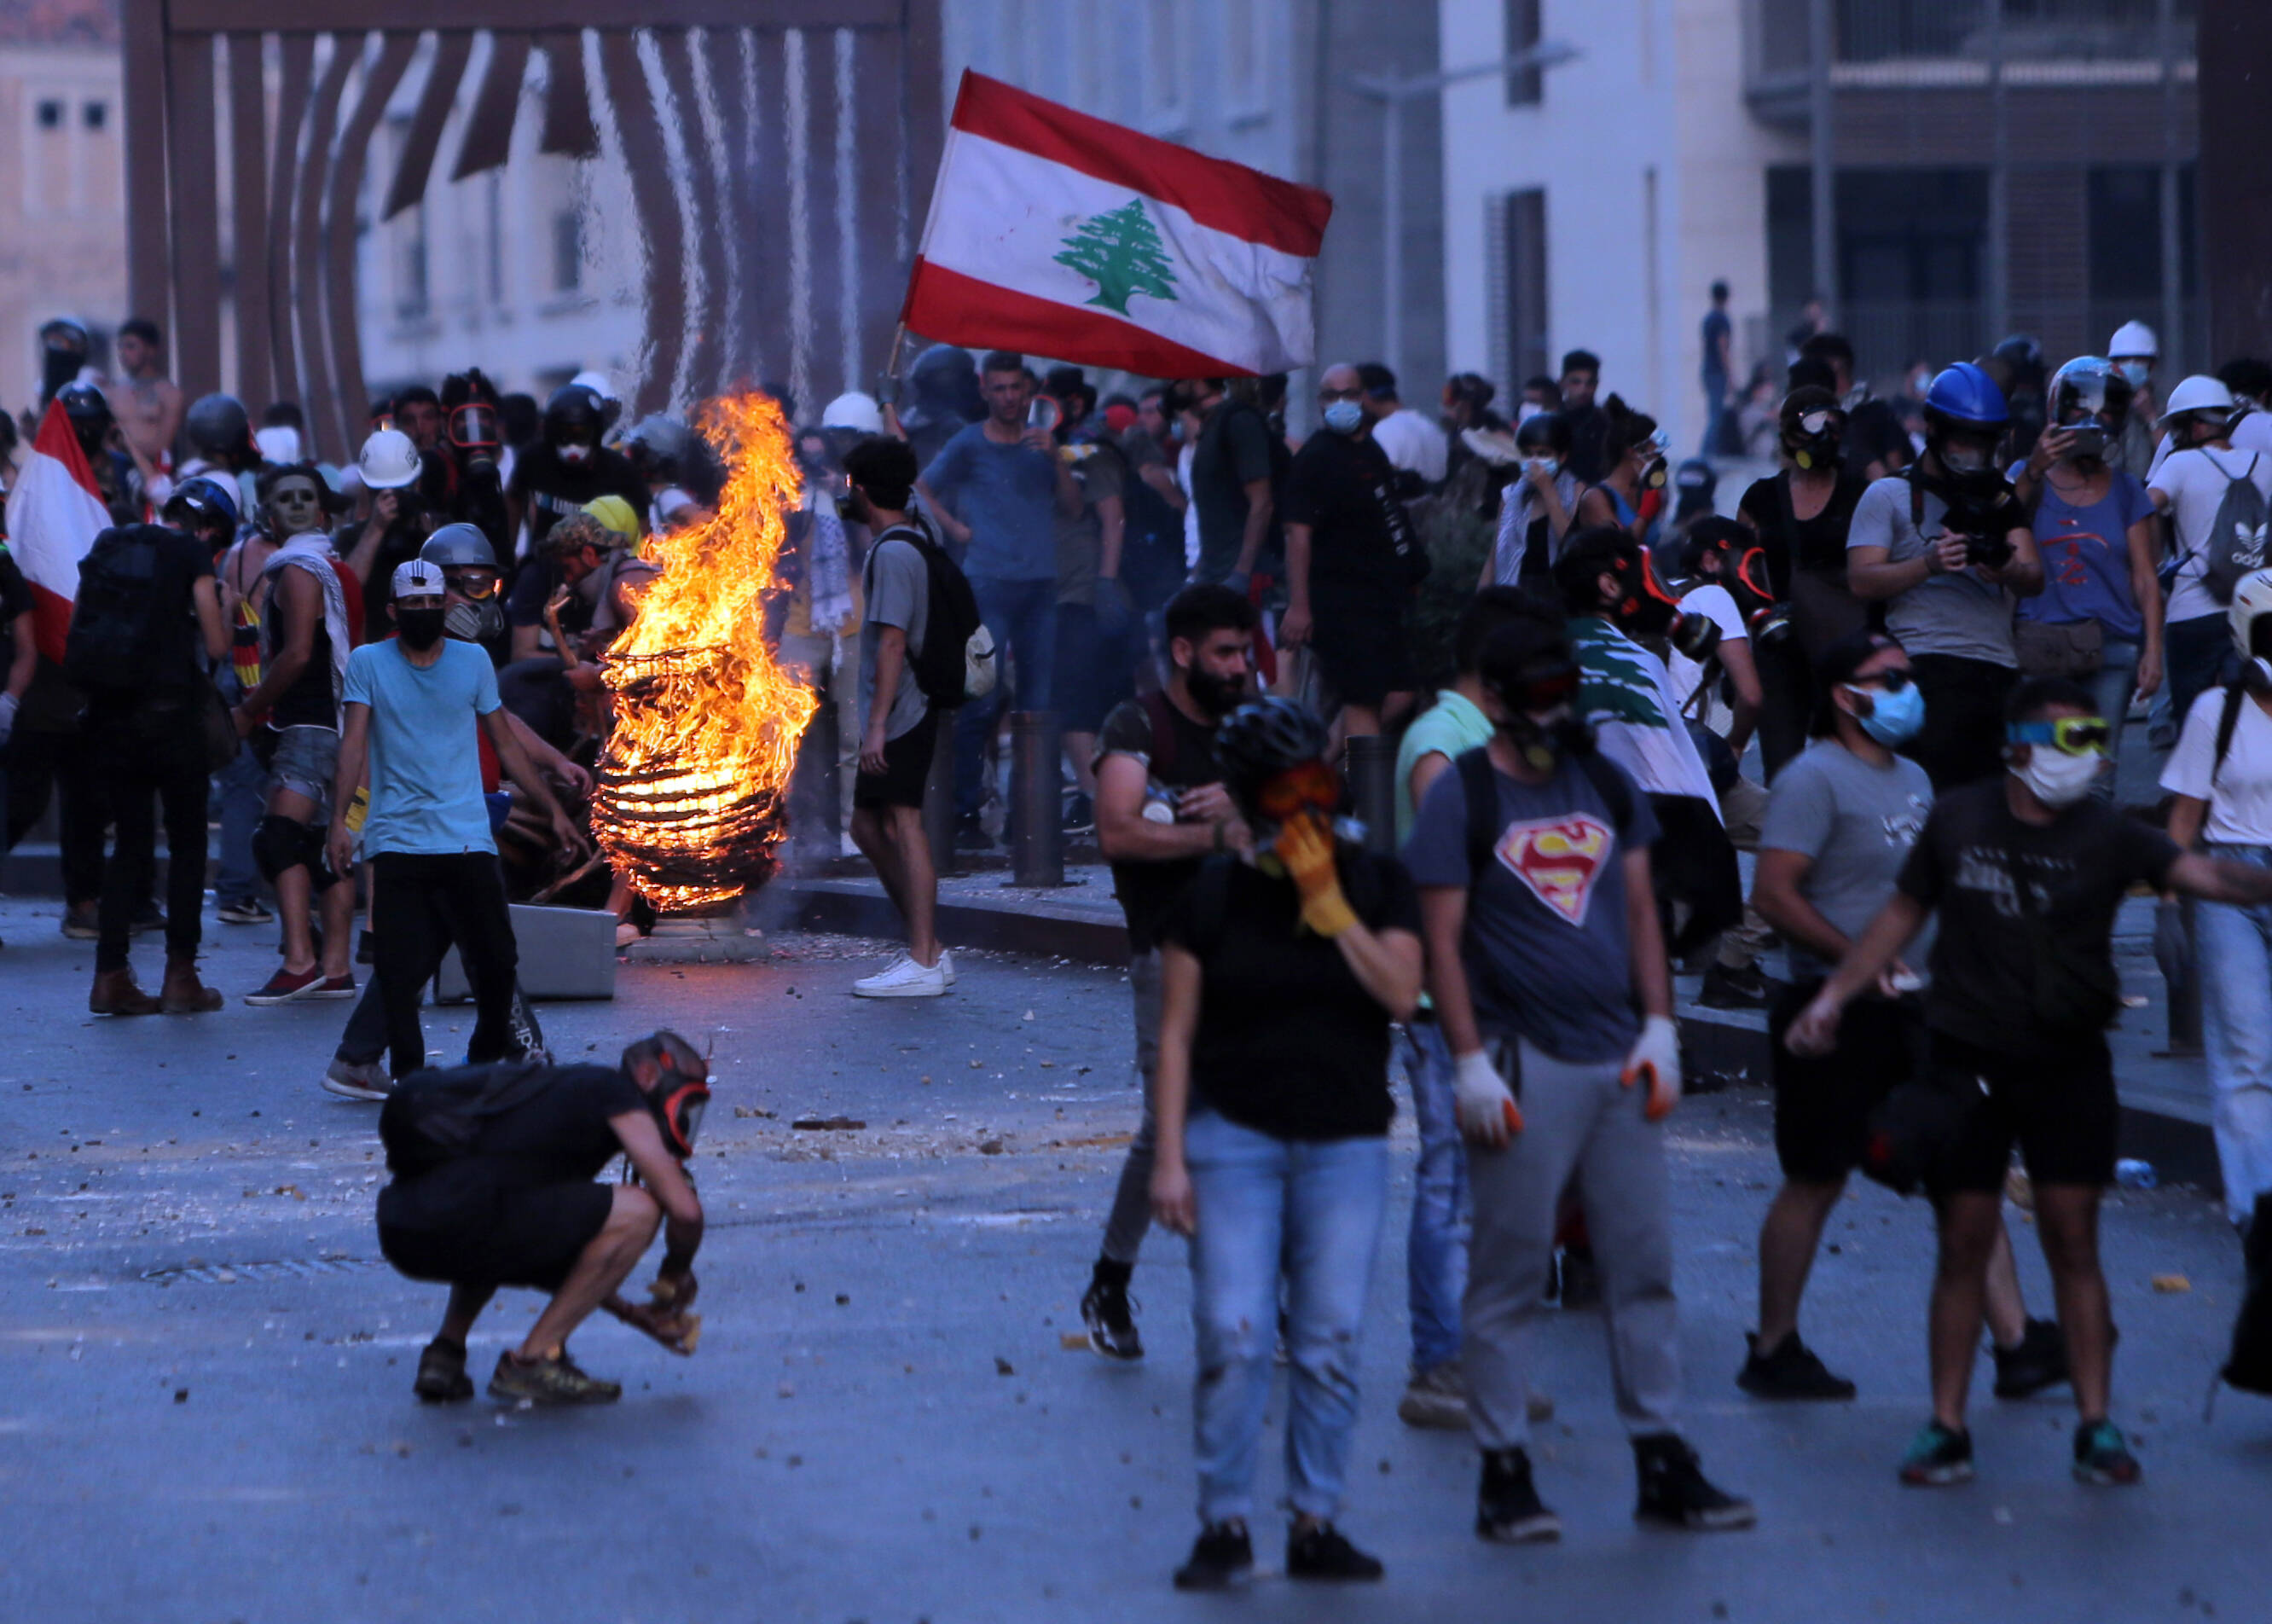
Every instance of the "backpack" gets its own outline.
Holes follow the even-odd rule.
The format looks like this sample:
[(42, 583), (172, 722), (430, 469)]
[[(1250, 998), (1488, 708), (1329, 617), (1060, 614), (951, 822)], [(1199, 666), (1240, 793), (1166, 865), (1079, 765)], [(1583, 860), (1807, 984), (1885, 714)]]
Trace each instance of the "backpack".
[(380, 1112), (379, 1130), (389, 1171), (399, 1177), (414, 1178), (473, 1153), (484, 1122), (541, 1095), (557, 1074), (557, 1068), (545, 1061), (526, 1059), (486, 1065), (425, 1069), (404, 1079), (391, 1091)]
[(878, 535), (870, 551), (868, 590), (872, 594), (872, 567), (876, 551), (886, 540), (899, 540), (915, 547), (925, 563), (928, 599), (926, 625), (923, 647), (908, 650), (908, 665), (919, 688), (932, 708), (954, 708), (992, 692), (999, 672), (992, 636), (983, 625), (972, 587), (963, 571), (921, 525), (893, 526)]
[[(2238, 582), (2245, 576), (2266, 566), (2268, 504), (2253, 479), (2258, 459), (2253, 454), (2246, 468), (2238, 478), (2226, 473), (2227, 486), (2204, 541), (2192, 550), (2204, 558), (2203, 583), (2217, 604), (2229, 605)], [(2222, 475), (2224, 468), (2209, 460)]]
[[(1487, 872), (1501, 829), (1496, 782), (1486, 745), (1480, 745), (1456, 757), (1454, 765), (1459, 774), (1466, 801), (1466, 829), (1470, 887)], [(1607, 805), (1617, 836), (1622, 841), (1635, 812), (1633, 786), (1619, 769), (1596, 752), (1577, 757), (1583, 772)]]
[(75, 685), (88, 692), (140, 692), (148, 689), (154, 676), (158, 607), (156, 580), (160, 529), (155, 526), (106, 528), (79, 563), (79, 580), (65, 644), (64, 673)]

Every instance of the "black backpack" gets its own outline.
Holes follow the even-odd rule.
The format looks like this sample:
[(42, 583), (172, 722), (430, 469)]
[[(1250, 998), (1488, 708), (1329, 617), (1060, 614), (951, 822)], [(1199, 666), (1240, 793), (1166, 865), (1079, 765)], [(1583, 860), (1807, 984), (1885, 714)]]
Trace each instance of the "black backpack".
[(73, 684), (88, 692), (138, 692), (147, 691), (156, 672), (157, 567), (162, 528), (141, 525), (101, 531), (79, 565), (79, 580), (65, 645), (64, 672)]
[[(1466, 802), (1466, 829), (1470, 888), (1487, 872), (1501, 830), (1497, 786), (1487, 745), (1480, 745), (1456, 757), (1454, 764), (1459, 774)], [(1621, 771), (1596, 751), (1576, 757), (1584, 773), (1609, 809), (1616, 836), (1623, 842), (1635, 811), (1633, 786)]]
[(391, 1091), (380, 1112), (379, 1129), (389, 1171), (399, 1177), (414, 1178), (472, 1153), (484, 1122), (540, 1095), (557, 1076), (557, 1068), (543, 1060), (523, 1059), (483, 1065), (422, 1070), (404, 1079)]
[(954, 708), (991, 691), (998, 668), (990, 634), (986, 632), (968, 577), (921, 524), (892, 527), (876, 537), (870, 552), (869, 591), (872, 593), (872, 559), (886, 541), (899, 540), (916, 548), (926, 565), (928, 607), (923, 647), (908, 650), (908, 665), (919, 688), (932, 708)]

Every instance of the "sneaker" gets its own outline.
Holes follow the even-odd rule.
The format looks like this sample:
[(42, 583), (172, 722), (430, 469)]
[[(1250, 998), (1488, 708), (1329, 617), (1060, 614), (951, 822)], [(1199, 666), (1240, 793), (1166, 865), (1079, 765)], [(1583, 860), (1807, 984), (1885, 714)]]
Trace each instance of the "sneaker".
[(1720, 1490), (1703, 1476), (1695, 1451), (1678, 1436), (1668, 1433), (1636, 1439), (1633, 1444), (1639, 1480), (1635, 1520), (1698, 1531), (1723, 1531), (1750, 1528), (1757, 1519), (1753, 1504)]
[(1207, 1525), (1199, 1536), (1185, 1563), (1174, 1572), (1174, 1588), (1184, 1590), (1220, 1590), (1242, 1585), (1252, 1578), (1253, 1560), (1251, 1538), (1246, 1527), (1238, 1522)]
[(1992, 1348), (1997, 1374), (1992, 1392), (1999, 1399), (2021, 1399), (2069, 1381), (2069, 1370), (2063, 1331), (2055, 1321), (2029, 1319), (2019, 1343), (2011, 1349)]
[(330, 996), (340, 996), (323, 992), (325, 982), (319, 969), (295, 974), (280, 967), (262, 987), (245, 996), (244, 1002), (254, 1007), (264, 1007)]
[(490, 1396), (515, 1400), (526, 1399), (539, 1404), (570, 1404), (610, 1403), (619, 1399), (622, 1390), (619, 1384), (591, 1378), (564, 1354), (553, 1358), (524, 1363), (509, 1350), (502, 1352), (487, 1388)]
[(1125, 1275), (1109, 1278), (1100, 1265), (1082, 1298), (1080, 1309), (1087, 1329), (1090, 1346), (1096, 1351), (1110, 1358), (1131, 1361), (1140, 1359), (1145, 1352), (1133, 1319), (1132, 1301), (1127, 1293)]
[(2078, 1482), (2097, 1486), (2134, 1486), (2141, 1480), (2141, 1468), (2126, 1446), (2121, 1429), (2108, 1419), (2079, 1424), (2074, 1433), (2073, 1474)]
[(949, 986), (944, 969), (936, 965), (927, 968), (905, 956), (880, 973), (855, 982), (852, 990), (853, 996), (875, 999), (907, 999), (944, 996)]
[(325, 978), (312, 990), (303, 996), (312, 999), (339, 999), (355, 998), (359, 990), (352, 973), (342, 976)]
[(1760, 1009), (1767, 1007), (1775, 995), (1776, 984), (1754, 965), (1733, 969), (1715, 963), (1704, 971), (1699, 1001), (1707, 1007), (1728, 1009)]
[(215, 918), (220, 922), (232, 924), (256, 925), (273, 923), (275, 916), (257, 899), (248, 898), (222, 903), (216, 907)]
[(1543, 1504), (1536, 1490), (1526, 1449), (1484, 1450), (1475, 1530), (1480, 1538), (1498, 1543), (1515, 1544), (1554, 1541), (1561, 1538), (1559, 1517)]
[(1968, 1431), (1951, 1429), (1936, 1421), (1929, 1421), (1916, 1435), (1903, 1458), (1899, 1472), (1900, 1481), (1912, 1486), (1942, 1486), (1970, 1481), (1974, 1476), (1972, 1443)]
[(467, 1351), (463, 1345), (437, 1336), (422, 1352), (413, 1390), (422, 1401), (429, 1403), (461, 1402), (475, 1396), (475, 1385), (466, 1370)]
[(99, 939), (100, 934), (96, 904), (89, 903), (67, 905), (61, 922), (61, 933), (68, 939), (91, 941)]
[(1093, 800), (1089, 796), (1076, 792), (1066, 798), (1061, 823), (1061, 833), (1068, 837), (1092, 834), (1096, 827)]
[(335, 1058), (329, 1065), (320, 1085), (325, 1091), (348, 1099), (366, 1102), (384, 1102), (392, 1090), (392, 1081), (384, 1060), (359, 1064)]
[(1445, 1361), (1424, 1372), (1416, 1372), (1411, 1376), (1397, 1410), (1398, 1417), (1407, 1425), (1418, 1427), (1464, 1430), (1469, 1426), (1469, 1413), (1463, 1378), (1456, 1361)]
[(1376, 1558), (1357, 1549), (1329, 1523), (1318, 1523), (1305, 1529), (1297, 1526), (1289, 1530), (1285, 1568), (1289, 1578), (1330, 1582), (1377, 1582), (1384, 1576), (1384, 1565)]
[(1756, 1397), (1776, 1400), (1850, 1401), (1857, 1390), (1851, 1381), (1832, 1373), (1793, 1330), (1771, 1349), (1762, 1351), (1754, 1335), (1745, 1335), (1750, 1354), (1736, 1379), (1738, 1388)]
[(952, 987), (956, 984), (957, 976), (950, 953), (942, 947), (937, 966), (943, 974), (947, 986)]

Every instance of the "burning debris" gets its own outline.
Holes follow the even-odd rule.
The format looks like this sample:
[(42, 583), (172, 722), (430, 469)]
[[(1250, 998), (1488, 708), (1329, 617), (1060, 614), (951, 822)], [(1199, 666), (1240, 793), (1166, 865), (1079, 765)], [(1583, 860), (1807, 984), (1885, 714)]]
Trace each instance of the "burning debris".
[(721, 903), (765, 883), (778, 865), (772, 851), (786, 832), (786, 797), (801, 734), (818, 703), (811, 692), (780, 667), (764, 640), (763, 595), (773, 586), (787, 522), (802, 493), (788, 429), (776, 401), (754, 393), (716, 400), (705, 409), (698, 424), (731, 470), (714, 518), (648, 540), (642, 552), (663, 572), (641, 597), (634, 623), (603, 664), (603, 678), (615, 700), (615, 724), (601, 761), (594, 811), (594, 833), (613, 862), (659, 909), (687, 911)]

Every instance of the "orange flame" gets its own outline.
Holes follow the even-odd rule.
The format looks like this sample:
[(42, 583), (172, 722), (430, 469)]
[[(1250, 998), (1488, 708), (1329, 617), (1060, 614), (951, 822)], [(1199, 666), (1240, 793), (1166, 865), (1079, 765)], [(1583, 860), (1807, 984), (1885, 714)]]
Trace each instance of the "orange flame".
[(788, 426), (775, 400), (750, 393), (713, 401), (696, 423), (731, 470), (714, 518), (646, 541), (640, 553), (662, 571), (640, 598), (633, 624), (602, 663), (602, 678), (614, 697), (615, 725), (600, 763), (594, 832), (618, 870), (660, 909), (687, 909), (722, 902), (766, 880), (776, 867), (772, 850), (786, 831), (785, 799), (802, 732), (818, 703), (811, 692), (778, 664), (764, 639), (764, 595), (774, 586), (776, 564), (802, 489)]

